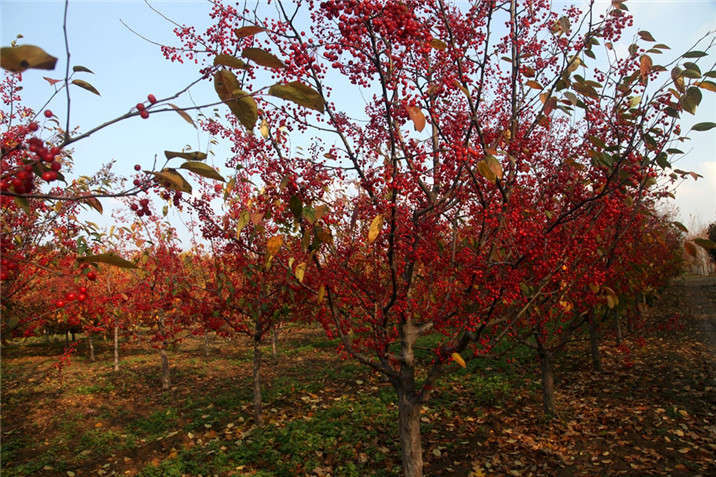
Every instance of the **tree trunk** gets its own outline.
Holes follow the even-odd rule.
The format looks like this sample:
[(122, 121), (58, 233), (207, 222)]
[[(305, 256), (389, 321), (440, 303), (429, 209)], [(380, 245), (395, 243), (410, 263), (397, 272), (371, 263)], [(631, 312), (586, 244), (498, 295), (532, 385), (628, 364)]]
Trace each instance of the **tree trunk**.
[(113, 334), (114, 356), (114, 371), (119, 371), (119, 362), (118, 339), (118, 327), (116, 324), (114, 327)]
[(616, 342), (617, 346), (621, 345), (623, 338), (623, 334), (621, 324), (621, 320), (619, 312), (618, 314), (617, 312), (615, 322), (616, 320)]
[(543, 402), (545, 415), (549, 417), (554, 416), (555, 412), (554, 399), (554, 384), (553, 357), (551, 351), (545, 349), (540, 346), (539, 353), (541, 362), (542, 374)]
[(204, 335), (203, 350), (205, 358), (209, 358), (209, 339), (208, 330)]
[(409, 395), (410, 394), (399, 389), (398, 393), (399, 401), (398, 405), (399, 409), (399, 425), (401, 448), (401, 457), (404, 477), (423, 477), (423, 467), (422, 450), (420, 426), (420, 414), (421, 404), (416, 402), (414, 398)]
[(272, 358), (275, 359), (277, 358), (277, 345), (278, 333), (278, 329), (275, 325), (272, 331), (271, 347), (272, 345)]
[(94, 362), (95, 360), (95, 351), (93, 341), (93, 335), (89, 332), (87, 336), (89, 351), (89, 357), (90, 361)]
[(256, 425), (263, 425), (262, 408), (262, 399), (260, 373), (261, 355), (259, 344), (259, 339), (254, 338), (254, 345), (253, 368), (253, 383), (254, 387), (253, 392), (254, 416)]
[(594, 371), (601, 372), (602, 370), (600, 353), (599, 348), (599, 339), (597, 326), (593, 317), (589, 317), (589, 324), (590, 351), (592, 362), (592, 364)]
[(167, 354), (165, 347), (162, 347), (161, 352), (160, 350), (162, 365), (162, 390), (168, 390), (170, 386), (170, 371), (168, 359)]

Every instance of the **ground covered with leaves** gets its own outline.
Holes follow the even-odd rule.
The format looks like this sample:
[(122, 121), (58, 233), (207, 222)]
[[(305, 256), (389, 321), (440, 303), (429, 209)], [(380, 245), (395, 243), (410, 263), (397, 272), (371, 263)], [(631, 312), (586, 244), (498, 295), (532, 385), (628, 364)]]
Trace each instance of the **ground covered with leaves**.
[[(335, 343), (324, 338), (318, 329), (288, 327), (282, 331), (277, 358), (271, 358), (268, 346), (264, 351), (266, 424), (256, 427), (251, 416), (251, 351), (245, 342), (213, 338), (208, 358), (204, 356), (200, 340), (188, 340), (170, 355), (173, 385), (170, 391), (161, 393), (158, 351), (137, 343), (123, 343), (119, 373), (112, 370), (110, 341), (98, 343), (98, 361), (89, 363), (82, 347), (59, 377), (54, 368), (65, 342), (46, 343), (43, 339), (19, 340), (2, 350), (2, 472), (3, 476), (42, 475), (138, 475), (142, 476), (223, 475), (283, 476), (302, 475), (330, 476), (400, 475), (396, 404), (393, 389), (377, 375), (336, 355)], [(545, 476), (600, 475), (715, 475), (714, 380), (714, 342), (716, 335), (716, 277), (677, 280), (651, 309), (667, 327), (629, 336), (620, 349), (609, 336), (601, 345), (604, 372), (592, 372), (584, 340), (576, 343), (560, 357), (556, 372), (558, 417), (549, 420), (543, 416), (537, 360), (529, 350), (515, 347), (498, 360), (471, 361), (466, 368), (443, 380), (421, 417), (426, 475), (480, 476), (484, 475)]]

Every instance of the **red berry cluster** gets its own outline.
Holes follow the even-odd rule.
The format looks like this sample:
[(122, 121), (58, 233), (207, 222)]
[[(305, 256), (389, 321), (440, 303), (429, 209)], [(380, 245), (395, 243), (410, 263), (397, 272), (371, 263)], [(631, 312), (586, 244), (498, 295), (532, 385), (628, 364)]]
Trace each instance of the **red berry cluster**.
[(139, 199), (138, 203), (134, 203), (130, 204), (130, 209), (136, 212), (138, 217), (149, 216), (153, 215), (149, 207), (149, 199), (144, 198), (140, 200)]
[[(145, 105), (141, 102), (136, 104), (136, 109), (140, 112), (140, 116), (144, 119), (147, 119), (149, 116), (149, 111), (147, 111)], [(147, 97), (148, 102), (151, 104), (155, 104), (157, 101), (156, 97), (152, 94), (149, 94)]]
[(28, 194), (35, 188), (34, 177), (39, 176), (48, 183), (58, 179), (61, 164), (57, 159), (61, 152), (60, 148), (56, 146), (51, 146), (38, 137), (24, 138), (28, 133), (36, 132), (39, 128), (38, 124), (33, 122), (16, 132), (14, 161), (4, 160), (2, 164), (2, 178), (0, 178), (0, 188), (3, 192), (12, 190), (15, 194)]

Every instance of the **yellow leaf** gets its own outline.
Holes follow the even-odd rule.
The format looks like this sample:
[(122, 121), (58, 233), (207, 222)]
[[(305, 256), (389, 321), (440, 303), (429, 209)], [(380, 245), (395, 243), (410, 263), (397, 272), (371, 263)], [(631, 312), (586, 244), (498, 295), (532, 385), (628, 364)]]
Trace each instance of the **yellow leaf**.
[(295, 276), (301, 284), (303, 281), (304, 276), (306, 267), (306, 263), (302, 262), (296, 266), (295, 272)]
[(263, 119), (260, 126), (260, 132), (263, 138), (267, 139), (269, 136), (269, 131), (268, 124), (265, 119)]
[(322, 303), (325, 296), (325, 294), (326, 290), (324, 285), (321, 285), (318, 292), (317, 303)]
[(466, 364), (464, 360), (460, 354), (456, 352), (451, 354), (451, 356), (453, 360), (454, 361), (459, 365), (464, 368), (466, 368)]
[(502, 179), (503, 175), (503, 171), (500, 162), (492, 155), (488, 155), (486, 158), (486, 162), (488, 167), (494, 176), (498, 179)]
[(382, 228), (383, 224), (383, 218), (382, 214), (378, 214), (372, 221), (369, 230), (368, 237), (368, 241), (370, 245), (375, 241), (379, 234)]
[(534, 89), (541, 90), (543, 89), (542, 85), (540, 85), (537, 81), (533, 80), (530, 80), (525, 83), (526, 87), (527, 86)]
[(237, 240), (240, 236), (240, 234), (244, 227), (248, 224), (249, 220), (249, 212), (245, 209), (241, 214), (238, 220), (237, 225), (236, 234)]
[(268, 239), (266, 247), (267, 247), (267, 253), (269, 257), (273, 257), (277, 254), (281, 247), (283, 239), (281, 235), (276, 235)]

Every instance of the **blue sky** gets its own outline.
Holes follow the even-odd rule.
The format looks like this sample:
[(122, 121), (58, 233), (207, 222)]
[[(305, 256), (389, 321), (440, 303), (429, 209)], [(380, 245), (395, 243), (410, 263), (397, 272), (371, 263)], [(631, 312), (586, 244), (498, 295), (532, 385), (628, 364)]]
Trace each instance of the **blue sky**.
[[(70, 2), (69, 21), (71, 64), (87, 66), (96, 73), (77, 76), (90, 82), (101, 92), (101, 98), (78, 88), (72, 88), (72, 124), (84, 130), (126, 112), (149, 93), (162, 97), (174, 92), (198, 77), (196, 65), (171, 63), (165, 60), (157, 47), (139, 38), (120, 24), (120, 19), (150, 39), (162, 43), (176, 44), (171, 25), (138, 0)], [(193, 149), (206, 150), (208, 138), (198, 132), (175, 113), (161, 113), (144, 120), (136, 117), (100, 132), (91, 139), (75, 144), (76, 170), (90, 173), (111, 159), (118, 160), (117, 172), (130, 175), (134, 163), (150, 166), (156, 153), (162, 155), (163, 149), (178, 150), (188, 145)], [(19, 42), (41, 46), (59, 59), (57, 69), (52, 72), (29, 71), (24, 77), (24, 99), (32, 107), (40, 107), (53, 90), (41, 77), (61, 78), (64, 67), (62, 27), (63, 2), (58, 0), (36, 1), (3, 0), (0, 4), (0, 34), (2, 45), (8, 45), (19, 32), (25, 37)], [(651, 32), (657, 41), (672, 46), (672, 52), (683, 51), (697, 38), (710, 30), (716, 30), (716, 2), (712, 0), (664, 1), (630, 1), (626, 2), (635, 17), (636, 25)], [(701, 181), (684, 183), (678, 188), (676, 204), (680, 209), (680, 218), (687, 226), (695, 221), (704, 225), (716, 219), (716, 135), (712, 133), (693, 133), (691, 143), (681, 148), (690, 153), (675, 166), (705, 175)], [(156, 7), (178, 22), (196, 26), (200, 32), (208, 24), (208, 3), (201, 1), (151, 2)], [(685, 131), (693, 122), (716, 121), (716, 94), (706, 94), (694, 121), (689, 118), (681, 124)], [(207, 83), (201, 83), (191, 90), (193, 100), (198, 104), (216, 101), (213, 87)], [(222, 168), (227, 152), (227, 146), (216, 146), (214, 164)], [(64, 95), (59, 95), (49, 107), (64, 119)], [(88, 212), (90, 220), (108, 223), (95, 212)], [(176, 101), (181, 106), (192, 105), (188, 96)], [(554, 2), (560, 8), (566, 2)], [(596, 2), (605, 7), (609, 2)]]

